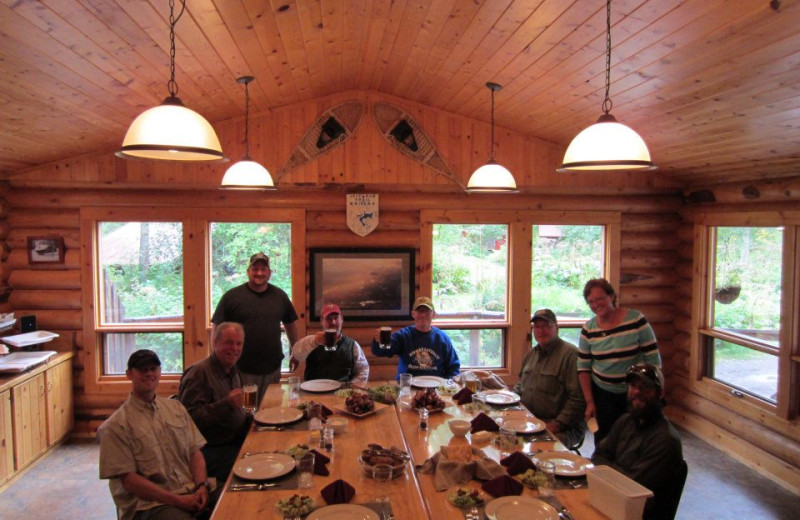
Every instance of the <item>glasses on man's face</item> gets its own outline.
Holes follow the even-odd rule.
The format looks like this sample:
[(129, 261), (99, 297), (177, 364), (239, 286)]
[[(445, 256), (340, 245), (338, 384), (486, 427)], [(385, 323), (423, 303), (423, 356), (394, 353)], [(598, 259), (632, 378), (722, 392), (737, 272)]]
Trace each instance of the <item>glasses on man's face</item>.
[(660, 384), (660, 380), (658, 376), (657, 369), (653, 365), (645, 364), (638, 364), (632, 366), (628, 368), (627, 373), (628, 378), (632, 375), (641, 375), (646, 377), (648, 381), (652, 382), (655, 386)]
[(553, 325), (554, 324), (546, 323), (535, 323), (532, 325), (532, 329), (537, 330), (546, 330), (550, 329)]

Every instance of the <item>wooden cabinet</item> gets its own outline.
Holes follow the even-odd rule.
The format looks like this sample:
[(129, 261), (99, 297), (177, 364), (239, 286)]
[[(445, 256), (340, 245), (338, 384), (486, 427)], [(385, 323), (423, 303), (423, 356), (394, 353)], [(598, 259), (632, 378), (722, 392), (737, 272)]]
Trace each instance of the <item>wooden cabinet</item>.
[(33, 462), (49, 449), (67, 436), (71, 430), (74, 422), (73, 414), (72, 353), (58, 354), (47, 363), (32, 369), (28, 372), (12, 376), (0, 376), (0, 485), (4, 484), (18, 472)]

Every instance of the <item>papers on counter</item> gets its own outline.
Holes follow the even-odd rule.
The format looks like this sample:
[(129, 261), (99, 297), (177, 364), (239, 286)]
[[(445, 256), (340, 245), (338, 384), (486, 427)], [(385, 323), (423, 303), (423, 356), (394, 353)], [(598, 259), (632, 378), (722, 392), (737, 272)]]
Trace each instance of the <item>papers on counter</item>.
[(23, 372), (43, 362), (56, 355), (57, 351), (39, 351), (35, 352), (17, 352), (9, 354), (0, 358), (0, 373), (18, 373)]

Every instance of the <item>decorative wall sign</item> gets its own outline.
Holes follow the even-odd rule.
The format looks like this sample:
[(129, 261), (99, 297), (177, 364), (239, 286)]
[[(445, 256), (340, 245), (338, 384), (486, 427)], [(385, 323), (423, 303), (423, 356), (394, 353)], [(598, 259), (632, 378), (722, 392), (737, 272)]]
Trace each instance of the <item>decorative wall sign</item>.
[(379, 194), (347, 194), (347, 222), (348, 228), (356, 234), (363, 237), (375, 230), (379, 221)]
[(347, 321), (403, 321), (411, 319), (411, 305), (414, 293), (415, 254), (413, 249), (310, 249), (310, 265), (311, 321), (319, 320), (322, 306), (326, 303), (335, 303), (340, 306)]
[(373, 120), (378, 127), (383, 137), (394, 147), (402, 153), (429, 167), (450, 179), (463, 189), (464, 185), (455, 176), (439, 153), (430, 137), (424, 132), (419, 124), (407, 113), (397, 106), (382, 102), (376, 102), (372, 107)]
[(62, 237), (28, 237), (27, 242), (28, 256), (29, 264), (63, 264), (65, 257), (65, 249)]
[(354, 134), (363, 117), (364, 111), (364, 106), (362, 102), (353, 100), (336, 106), (326, 111), (320, 115), (302, 137), (286, 163), (275, 176), (276, 181), (296, 167), (314, 160), (342, 144)]

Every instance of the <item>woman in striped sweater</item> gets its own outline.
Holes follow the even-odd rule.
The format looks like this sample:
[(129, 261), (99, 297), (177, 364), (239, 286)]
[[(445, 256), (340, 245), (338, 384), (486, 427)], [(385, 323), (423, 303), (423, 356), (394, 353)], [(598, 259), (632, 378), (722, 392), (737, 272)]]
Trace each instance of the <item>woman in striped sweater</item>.
[(661, 360), (654, 332), (644, 316), (638, 311), (616, 306), (617, 295), (613, 287), (606, 279), (589, 279), (584, 288), (583, 294), (595, 317), (586, 322), (582, 330), (579, 343), (578, 374), (582, 390), (587, 404), (585, 414), (587, 421), (593, 417), (597, 419), (598, 429), (594, 434), (595, 443), (599, 442), (608, 432), (618, 417), (626, 412), (627, 402), (626, 372), (631, 365), (644, 362), (661, 367)]

